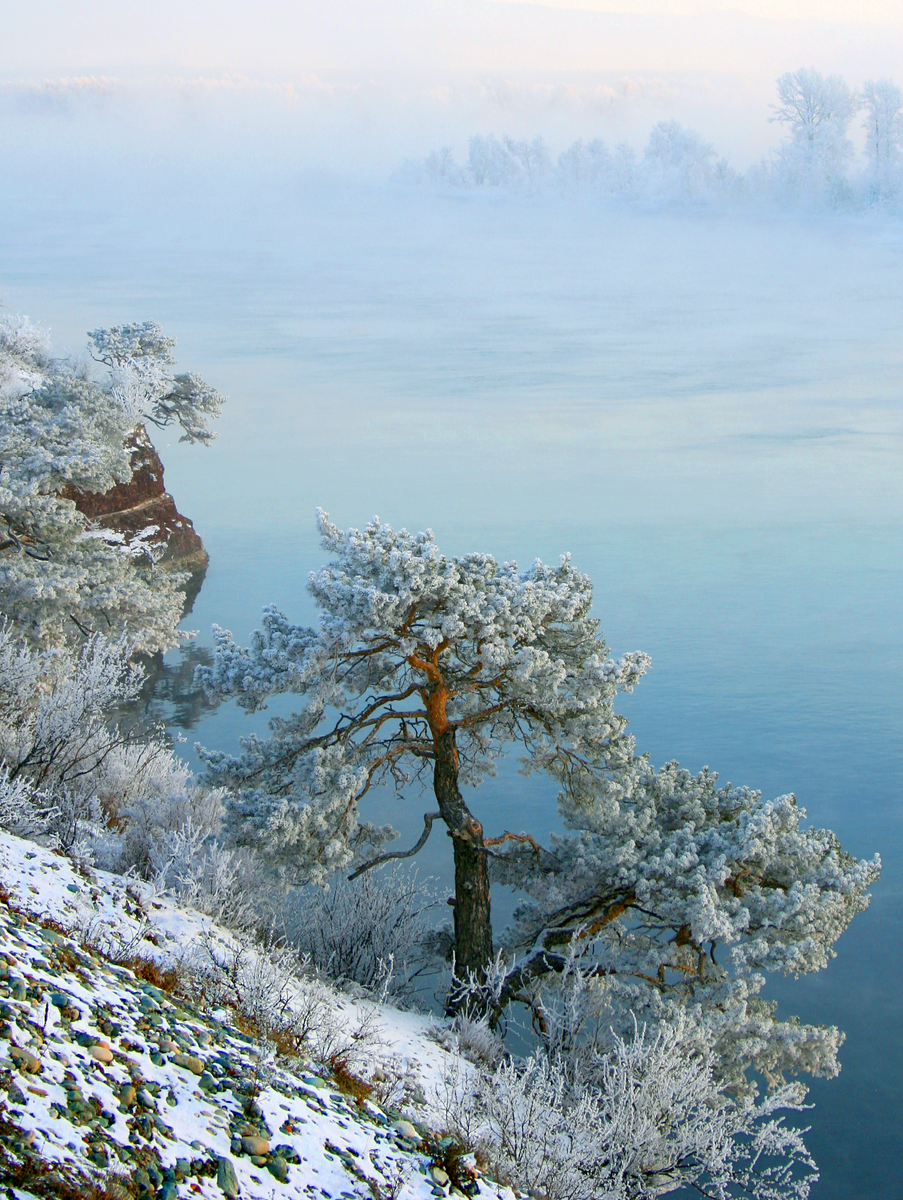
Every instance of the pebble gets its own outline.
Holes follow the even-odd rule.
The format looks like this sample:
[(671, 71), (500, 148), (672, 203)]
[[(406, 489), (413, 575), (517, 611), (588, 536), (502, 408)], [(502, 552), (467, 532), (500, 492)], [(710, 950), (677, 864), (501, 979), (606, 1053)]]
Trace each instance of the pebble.
[(113, 1053), (108, 1046), (98, 1043), (99, 1044), (88, 1047), (88, 1054), (94, 1059), (103, 1064), (108, 1064), (113, 1062), (114, 1057)]
[(406, 1140), (418, 1144), (422, 1141), (421, 1137), (414, 1125), (410, 1122), (406, 1120), (399, 1120), (394, 1123), (393, 1128)]
[(177, 1054), (173, 1056), (173, 1061), (176, 1065), (180, 1066), (198, 1076), (202, 1075), (204, 1071), (204, 1064), (202, 1060), (196, 1056), (185, 1054)]
[(41, 1069), (41, 1065), (39, 1057), (27, 1050), (16, 1045), (11, 1045), (9, 1052), (10, 1056), (23, 1072), (34, 1074), (40, 1073)]
[(242, 1136), (241, 1141), (243, 1150), (247, 1154), (254, 1156), (259, 1156), (268, 1154), (270, 1150), (270, 1143), (268, 1139), (260, 1136)]
[(270, 1173), (280, 1182), (286, 1182), (288, 1175), (288, 1166), (285, 1159), (279, 1155), (275, 1155), (266, 1165)]
[(234, 1168), (230, 1160), (224, 1157), (219, 1157), (217, 1167), (217, 1183), (220, 1189), (229, 1200), (236, 1200), (240, 1195), (240, 1190)]

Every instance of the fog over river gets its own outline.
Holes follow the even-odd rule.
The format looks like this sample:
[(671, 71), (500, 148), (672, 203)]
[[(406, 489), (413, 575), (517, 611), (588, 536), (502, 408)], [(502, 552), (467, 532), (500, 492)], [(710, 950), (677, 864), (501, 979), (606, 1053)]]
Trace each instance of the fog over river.
[[(305, 578), (323, 559), (312, 519), (319, 504), (341, 525), (362, 525), (373, 515), (414, 530), (430, 526), (445, 552), (485, 551), (523, 565), (568, 551), (595, 583), (595, 609), (612, 650), (645, 649), (653, 670), (622, 704), (640, 746), (657, 765), (674, 758), (776, 796), (793, 790), (815, 824), (833, 827), (849, 851), (885, 861), (871, 908), (840, 941), (836, 962), (818, 976), (765, 989), (802, 1020), (835, 1023), (848, 1033), (839, 1080), (813, 1084), (810, 1145), (822, 1173), (817, 1200), (891, 1195), (903, 1150), (898, 1098), (903, 1062), (903, 945), (899, 925), (903, 872), (900, 781), (903, 776), (903, 405), (903, 227), (897, 219), (606, 210), (588, 198), (435, 194), (301, 177), (259, 184), (199, 179), (198, 185), (107, 193), (84, 186), (70, 205), (47, 194), (17, 201), (8, 183), (0, 246), (0, 296), (7, 307), (50, 325), (56, 347), (80, 351), (94, 327), (150, 318), (179, 339), (178, 359), (229, 396), (217, 442), (207, 451), (158, 435), (168, 486), (205, 541), (212, 565), (187, 624), (207, 646), (214, 620), (245, 641), (266, 603), (276, 602), (296, 620), (314, 620)], [(506, 765), (472, 801), (489, 834), (524, 830), (543, 838), (555, 825), (553, 788)], [(225, 749), (258, 722), (228, 706), (202, 716), (186, 736)], [(452, 857), (446, 839), (433, 835), (419, 868), (448, 880)], [(407, 847), (422, 826), (423, 801), (390, 814)], [(499, 894), (495, 913), (502, 924), (511, 899)]]

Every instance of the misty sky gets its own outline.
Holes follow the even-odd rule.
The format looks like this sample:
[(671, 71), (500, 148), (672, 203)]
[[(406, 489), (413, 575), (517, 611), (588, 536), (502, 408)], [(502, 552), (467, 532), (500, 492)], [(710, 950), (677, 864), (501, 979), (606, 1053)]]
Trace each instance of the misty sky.
[(24, 149), (82, 144), (87, 154), (129, 129), (152, 145), (173, 146), (177, 138), (205, 150), (225, 130), (250, 132), (249, 148), (290, 144), (299, 165), (390, 167), (446, 143), (460, 152), (473, 132), (545, 137), (555, 152), (579, 136), (642, 146), (654, 121), (673, 118), (695, 129), (741, 170), (775, 144), (781, 131), (768, 121), (776, 76), (802, 66), (844, 75), (855, 88), (868, 79), (903, 75), (903, 7), (898, 0), (397, 0), (169, 0), (30, 0), (26, 5), (0, 0), (0, 117), (12, 142)]
[(0, 70), (8, 77), (39, 77), (48, 72), (167, 70), (245, 71), (402, 68), (549, 69), (637, 68), (719, 70), (770, 65), (809, 37), (814, 52), (853, 62), (858, 51), (880, 45), (883, 26), (898, 47), (903, 11), (897, 0), (533, 0), (333, 0), (328, 6), (320, 0), (162, 0), (151, 6), (131, 0), (35, 0), (15, 5), (3, 2)]

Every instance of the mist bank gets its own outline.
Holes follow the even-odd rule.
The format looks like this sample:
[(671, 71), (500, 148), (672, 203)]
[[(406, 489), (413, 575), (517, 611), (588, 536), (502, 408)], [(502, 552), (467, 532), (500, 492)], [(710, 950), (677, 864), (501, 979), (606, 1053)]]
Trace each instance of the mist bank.
[(8, 215), (94, 209), (98, 218), (201, 196), (211, 212), (249, 202), (274, 186), (289, 207), (296, 190), (321, 182), (449, 190), (588, 195), (610, 202), (653, 207), (693, 204), (844, 212), (899, 211), (903, 189), (903, 95), (891, 79), (865, 79), (850, 87), (843, 77), (801, 67), (761, 86), (749, 78), (691, 73), (615, 75), (602, 73), (529, 73), (511, 77), (456, 73), (440, 85), (425, 72), (418, 78), (333, 72), (280, 83), (242, 77), (130, 80), (96, 76), (0, 83), (0, 150), (14, 167), (0, 181)]

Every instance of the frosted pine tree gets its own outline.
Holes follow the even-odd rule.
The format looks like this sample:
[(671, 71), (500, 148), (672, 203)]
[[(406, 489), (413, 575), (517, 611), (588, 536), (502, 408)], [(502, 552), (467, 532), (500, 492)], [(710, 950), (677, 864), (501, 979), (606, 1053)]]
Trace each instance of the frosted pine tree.
[[(657, 1026), (684, 1008), (698, 1021), (700, 1041), (716, 1041), (732, 1086), (744, 1090), (753, 1067), (778, 1080), (784, 1072), (836, 1070), (837, 1032), (778, 1022), (757, 996), (766, 970), (796, 974), (825, 966), (836, 938), (863, 907), (879, 866), (846, 856), (831, 833), (803, 828), (802, 812), (788, 796), (768, 805), (751, 789), (718, 788), (713, 774), (693, 776), (671, 763), (658, 773), (636, 750), (614, 700), (640, 680), (650, 660), (639, 652), (612, 660), (591, 611), (592, 585), (565, 556), (555, 568), (536, 562), (524, 573), (485, 554), (445, 557), (430, 532), (414, 535), (375, 520), (363, 530), (341, 531), (320, 512), (320, 535), (333, 560), (308, 580), (322, 616), (317, 629), (296, 626), (272, 608), (247, 649), (218, 629), (216, 663), (200, 672), (207, 690), (254, 711), (279, 692), (303, 697), (297, 713), (271, 721), (271, 738), (246, 737), (241, 754), (204, 753), (213, 782), (237, 791), (233, 817), (238, 838), (257, 847), (293, 882), (323, 881), (335, 870), (353, 868), (352, 877), (382, 862), (418, 852), (438, 819), (451, 835), (455, 868), (454, 949), (458, 981), (451, 1007), (475, 1008), (495, 1020), (514, 1001), (529, 1005), (541, 1028), (556, 982), (578, 972), (594, 982), (590, 1002), (616, 1027), (633, 1011)], [(558, 783), (560, 811), (574, 832), (542, 848), (533, 831), (486, 838), (471, 790), (492, 776), (500, 753), (519, 745), (525, 771), (544, 771)], [(438, 809), (424, 813), (424, 832), (411, 851), (379, 852), (394, 830), (367, 822), (361, 809), (378, 787), (391, 788), (399, 799), (432, 791)], [(520, 887), (526, 898), (499, 957), (493, 941), (490, 878)]]
[(612, 661), (589, 612), (592, 596), (589, 580), (564, 559), (553, 568), (536, 561), (525, 573), (482, 553), (449, 558), (441, 553), (430, 532), (414, 535), (375, 520), (362, 531), (341, 532), (322, 511), (318, 518), (322, 541), (335, 560), (310, 577), (309, 588), (323, 613), (317, 630), (295, 626), (271, 608), (249, 649), (240, 649), (228, 633), (218, 629), (216, 665), (200, 673), (207, 689), (253, 710), (281, 691), (300, 694), (305, 704), (293, 717), (274, 721), (272, 739), (245, 738), (241, 757), (208, 752), (205, 759), (214, 780), (241, 793), (237, 814), (248, 835), (281, 861), (294, 879), (324, 879), (329, 872), (352, 864), (366, 869), (365, 851), (392, 838), (393, 830), (362, 821), (358, 810), (372, 789), (384, 785), (398, 793), (426, 788), (435, 794), (438, 811), (427, 812), (420, 849), (435, 819), (443, 821), (452, 839), (455, 868), (455, 954), (460, 973), (481, 973), (493, 954), (490, 908), (489, 857), (494, 850), (462, 792), (491, 776), (504, 745), (518, 742), (529, 756), (547, 756), (557, 744), (590, 741), (614, 767), (630, 760), (624, 722), (612, 709), (618, 691), (631, 689), (646, 669), (647, 656), (633, 653)]

